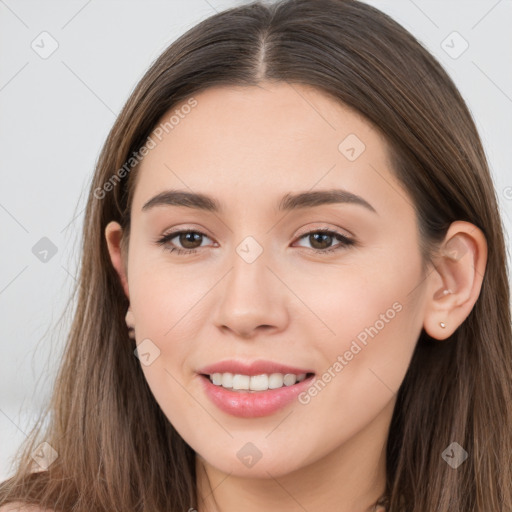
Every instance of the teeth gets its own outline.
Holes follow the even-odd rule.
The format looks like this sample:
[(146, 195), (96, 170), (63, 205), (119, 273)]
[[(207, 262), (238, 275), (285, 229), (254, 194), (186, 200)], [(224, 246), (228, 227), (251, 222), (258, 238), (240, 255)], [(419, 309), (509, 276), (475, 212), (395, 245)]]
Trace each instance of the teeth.
[(263, 374), (252, 376), (228, 373), (215, 373), (209, 376), (210, 380), (215, 385), (230, 389), (237, 390), (264, 391), (271, 389), (276, 389), (285, 386), (290, 386), (305, 379), (306, 375), (305, 373), (297, 375), (293, 374), (284, 374), (279, 373), (267, 374)]
[(279, 388), (283, 386), (283, 374), (277, 373), (273, 373), (275, 374), (271, 374), (268, 378), (268, 388), (270, 389), (274, 389)]
[(269, 379), (268, 375), (264, 374), (260, 375), (250, 377), (249, 389), (255, 391), (263, 391), (268, 389), (269, 387)]
[(210, 380), (216, 385), (222, 385), (223, 379), (223, 377), (221, 373), (215, 373), (210, 376)]
[(230, 373), (226, 373), (222, 374), (216, 374), (220, 376), (221, 380), (222, 386), (226, 388), (232, 388), (233, 382), (233, 375)]
[(250, 377), (246, 375), (234, 374), (232, 380), (232, 388), (235, 389), (245, 390), (249, 389), (250, 383)]
[(297, 376), (293, 374), (285, 374), (283, 378), (284, 385), (289, 386), (295, 384), (297, 379)]

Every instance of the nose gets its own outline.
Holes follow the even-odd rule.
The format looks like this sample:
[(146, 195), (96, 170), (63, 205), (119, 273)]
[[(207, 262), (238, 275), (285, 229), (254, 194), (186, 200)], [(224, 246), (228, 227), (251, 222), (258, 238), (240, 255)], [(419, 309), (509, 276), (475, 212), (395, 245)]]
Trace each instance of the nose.
[(232, 266), (218, 291), (220, 300), (216, 312), (215, 324), (222, 330), (233, 333), (239, 337), (252, 339), (265, 331), (268, 334), (285, 330), (289, 319), (287, 303), (289, 298), (286, 287), (276, 275), (276, 270), (269, 268), (265, 251), (254, 261), (248, 262), (236, 252), (232, 258)]

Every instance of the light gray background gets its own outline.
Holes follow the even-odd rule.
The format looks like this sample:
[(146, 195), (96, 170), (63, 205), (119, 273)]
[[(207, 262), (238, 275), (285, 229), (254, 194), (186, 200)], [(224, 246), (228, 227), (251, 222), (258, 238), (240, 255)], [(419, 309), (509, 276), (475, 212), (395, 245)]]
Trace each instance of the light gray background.
[[(152, 61), (176, 38), (199, 21), (220, 10), (246, 2), (231, 0), (128, 1), (102, 0), (40, 1), (0, 0), (0, 139), (1, 143), (0, 218), (1, 263), (0, 268), (0, 481), (9, 476), (11, 459), (42, 406), (49, 397), (70, 318), (65, 318), (59, 331), (56, 327), (77, 272), (78, 244), (83, 218), (85, 195), (99, 151), (117, 114), (135, 85)], [(388, 13), (413, 33), (441, 62), (455, 81), (468, 103), (480, 132), (491, 166), (507, 232), (512, 234), (512, 51), (512, 2), (508, 0), (437, 0), (376, 0), (368, 2)], [(44, 263), (33, 254), (32, 247), (43, 237), (50, 238), (58, 252)], [(53, 39), (58, 43), (57, 51), (43, 59), (30, 45), (42, 52), (50, 50)], [(453, 31), (457, 31), (469, 45), (468, 49), (455, 59), (465, 43)], [(39, 35), (46, 30), (51, 36)]]

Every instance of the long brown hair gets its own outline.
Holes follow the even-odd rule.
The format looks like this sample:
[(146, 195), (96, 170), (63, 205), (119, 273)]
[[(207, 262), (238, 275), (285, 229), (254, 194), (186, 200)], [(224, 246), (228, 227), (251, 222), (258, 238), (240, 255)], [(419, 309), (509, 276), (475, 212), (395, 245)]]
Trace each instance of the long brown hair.
[[(0, 504), (19, 500), (63, 511), (182, 511), (197, 507), (194, 453), (163, 415), (146, 382), (124, 322), (128, 302), (109, 258), (103, 232), (108, 221), (117, 220), (128, 232), (131, 202), (137, 169), (124, 166), (146, 142), (157, 123), (170, 108), (213, 85), (256, 85), (264, 79), (313, 86), (358, 111), (386, 136), (393, 159), (393, 170), (413, 200), (421, 236), (421, 253), (427, 263), (453, 220), (470, 221), (482, 230), (488, 243), (488, 261), (480, 295), (468, 318), (448, 339), (438, 343), (422, 331), (397, 399), (387, 446), (387, 510), (415, 512), (503, 512), (512, 510), (512, 369), (512, 339), (506, 253), (497, 199), (479, 136), (466, 104), (446, 72), (410, 33), (378, 9), (354, 0), (288, 0), (269, 5), (256, 3), (223, 11), (199, 23), (173, 43), (152, 65), (131, 95), (117, 119), (100, 154), (86, 208), (81, 265), (73, 323), (50, 404), (43, 415), (51, 414), (41, 434), (42, 418), (20, 452), (16, 474), (0, 486)], [(35, 472), (31, 452), (45, 440), (59, 455), (46, 471)], [(455, 471), (442, 459), (441, 453), (456, 440), (470, 455)]]

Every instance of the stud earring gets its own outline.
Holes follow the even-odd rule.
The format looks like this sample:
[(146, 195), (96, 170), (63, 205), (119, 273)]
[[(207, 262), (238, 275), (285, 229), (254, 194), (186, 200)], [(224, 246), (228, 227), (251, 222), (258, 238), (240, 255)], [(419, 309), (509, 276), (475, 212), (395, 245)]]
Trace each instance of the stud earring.
[(125, 321), (128, 328), (128, 335), (130, 339), (135, 339), (134, 318), (134, 316), (130, 306), (127, 311), (125, 318)]
[(446, 326), (447, 325), (443, 322), (439, 322), (441, 323), (439, 325), (442, 327), (440, 328), (445, 328)]

